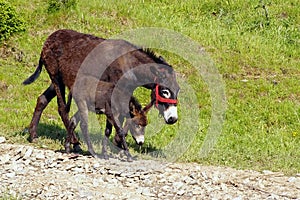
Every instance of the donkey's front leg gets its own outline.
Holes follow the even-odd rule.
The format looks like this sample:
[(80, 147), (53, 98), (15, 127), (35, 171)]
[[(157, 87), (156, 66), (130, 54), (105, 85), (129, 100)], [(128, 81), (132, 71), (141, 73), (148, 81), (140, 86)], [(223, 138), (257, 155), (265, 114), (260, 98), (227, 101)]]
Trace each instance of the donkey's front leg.
[(127, 157), (127, 159), (129, 162), (133, 161), (133, 159), (129, 151), (128, 146), (126, 142), (126, 132), (122, 129), (124, 128), (118, 127), (115, 126), (116, 132), (119, 137), (120, 139), (121, 137), (121, 142), (124, 148), (124, 152)]
[(71, 117), (70, 121), (70, 125), (69, 130), (70, 130), (72, 134), (71, 134), (69, 139), (73, 145), (73, 150), (75, 153), (79, 153), (83, 151), (82, 150), (80, 146), (80, 143), (76, 137), (75, 133), (75, 129), (78, 124), (80, 121), (80, 112), (78, 111)]
[(128, 146), (126, 142), (126, 135), (123, 129), (121, 127), (120, 129), (116, 131), (120, 138), (121, 138), (124, 149), (125, 155), (127, 156), (127, 160), (130, 162), (132, 162), (133, 159), (132, 158), (131, 154), (129, 152)]
[[(114, 145), (115, 145), (120, 148), (121, 148), (125, 149), (124, 148), (122, 144), (122, 140), (117, 133), (116, 135), (115, 133), (115, 136), (113, 140)], [(125, 138), (126, 138), (128, 131), (128, 127), (125, 122), (125, 127), (124, 125), (123, 129), (125, 133)], [(122, 123), (123, 125), (124, 119), (124, 117), (120, 115), (118, 118), (121, 126)]]
[(106, 114), (105, 112), (108, 121), (113, 125), (116, 131), (116, 133), (121, 139), (121, 143), (124, 148), (125, 154), (127, 156), (127, 160), (130, 161), (132, 161), (133, 160), (131, 155), (130, 155), (128, 147), (126, 141), (125, 136), (126, 138), (126, 134), (123, 129), (119, 119), (121, 117), (120, 114), (116, 114), (116, 111), (114, 116), (113, 113), (111, 109), (107, 109)]

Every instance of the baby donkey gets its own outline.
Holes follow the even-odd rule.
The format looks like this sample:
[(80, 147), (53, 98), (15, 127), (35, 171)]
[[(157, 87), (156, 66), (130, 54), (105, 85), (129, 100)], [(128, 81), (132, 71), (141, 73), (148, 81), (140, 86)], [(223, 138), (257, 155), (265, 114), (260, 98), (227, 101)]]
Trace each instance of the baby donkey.
[[(84, 75), (77, 78), (75, 85), (70, 92), (66, 108), (69, 109), (72, 97), (74, 99), (78, 107), (78, 111), (73, 116), (70, 121), (70, 130), (73, 130), (68, 134), (74, 134), (74, 130), (79, 122), (80, 121), (80, 126), (89, 151), (93, 156), (97, 156), (92, 146), (88, 132), (88, 111), (94, 112), (97, 114), (105, 114), (107, 118), (106, 123), (107, 123), (105, 132), (105, 136), (103, 140), (103, 147), (102, 152), (105, 159), (108, 159), (107, 150), (107, 145), (111, 131), (113, 125), (117, 133), (114, 139), (115, 144), (125, 150), (125, 154), (130, 162), (132, 160), (125, 138), (129, 129), (137, 144), (142, 145), (144, 142), (144, 136), (145, 128), (148, 122), (146, 114), (150, 108), (148, 107), (142, 108), (138, 101), (132, 95), (120, 90), (111, 83), (99, 80), (93, 77)], [(113, 93), (118, 97), (117, 101), (113, 101), (112, 99)], [(126, 117), (124, 128), (122, 128), (122, 123)]]

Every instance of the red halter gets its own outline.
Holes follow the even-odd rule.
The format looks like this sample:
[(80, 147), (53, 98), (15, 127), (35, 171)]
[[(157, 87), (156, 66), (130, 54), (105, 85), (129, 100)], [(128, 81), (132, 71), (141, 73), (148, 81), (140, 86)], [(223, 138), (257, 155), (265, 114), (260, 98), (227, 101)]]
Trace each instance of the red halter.
[(156, 107), (158, 107), (158, 102), (167, 103), (173, 104), (177, 104), (178, 100), (176, 99), (168, 99), (160, 96), (158, 90), (159, 85), (157, 83), (156, 85), (155, 93), (156, 97)]

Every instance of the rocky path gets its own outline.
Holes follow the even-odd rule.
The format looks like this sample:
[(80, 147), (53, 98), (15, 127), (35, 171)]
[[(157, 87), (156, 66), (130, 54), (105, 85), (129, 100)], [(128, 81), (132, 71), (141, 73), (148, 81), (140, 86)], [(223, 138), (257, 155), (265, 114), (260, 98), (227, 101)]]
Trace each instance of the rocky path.
[(300, 199), (300, 174), (293, 177), (287, 177), (282, 174), (269, 172), (260, 173), (255, 171), (245, 171), (228, 168), (218, 167), (202, 166), (198, 164), (174, 163), (165, 163), (149, 160), (141, 160), (130, 162), (123, 162), (117, 159), (103, 160), (81, 155), (68, 155), (48, 150), (37, 149), (31, 146), (17, 145), (8, 144), (4, 142), (0, 146), (0, 198), (37, 199), (150, 199), (233, 199), (237, 200), (252, 199)]

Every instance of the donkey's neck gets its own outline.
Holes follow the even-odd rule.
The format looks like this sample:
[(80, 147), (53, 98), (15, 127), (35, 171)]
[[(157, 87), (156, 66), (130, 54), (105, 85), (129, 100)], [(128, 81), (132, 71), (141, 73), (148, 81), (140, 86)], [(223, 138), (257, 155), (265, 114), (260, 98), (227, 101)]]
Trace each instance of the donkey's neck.
[(124, 90), (130, 93), (134, 93), (132, 92), (138, 87), (143, 86), (147, 86), (148, 89), (153, 89), (156, 80), (156, 76), (150, 71), (150, 66), (152, 66), (156, 64), (154, 63), (148, 63), (146, 64), (142, 64), (125, 72), (123, 76), (119, 79), (116, 85), (123, 90)]

